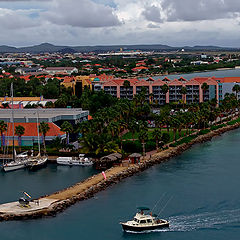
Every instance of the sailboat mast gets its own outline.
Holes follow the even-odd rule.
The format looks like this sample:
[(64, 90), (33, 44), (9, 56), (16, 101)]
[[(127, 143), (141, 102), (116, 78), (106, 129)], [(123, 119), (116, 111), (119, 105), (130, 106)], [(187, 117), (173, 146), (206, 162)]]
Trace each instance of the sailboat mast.
[(11, 106), (12, 110), (11, 108), (12, 116), (12, 131), (13, 147), (12, 151), (13, 157), (13, 161), (15, 161), (15, 150), (14, 135), (14, 112), (13, 97), (13, 81), (11, 84), (11, 102), (12, 108)]
[(39, 156), (40, 154), (40, 142), (39, 129), (39, 117), (38, 108), (37, 110), (37, 127), (38, 141), (38, 146)]

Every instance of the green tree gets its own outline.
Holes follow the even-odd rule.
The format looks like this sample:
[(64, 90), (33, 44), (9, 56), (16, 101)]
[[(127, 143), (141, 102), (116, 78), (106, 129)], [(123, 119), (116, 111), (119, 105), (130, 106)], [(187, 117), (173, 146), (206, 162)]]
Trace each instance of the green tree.
[(236, 97), (238, 101), (238, 94), (240, 91), (240, 85), (236, 84), (235, 84), (232, 89), (232, 91), (236, 93)]
[(23, 126), (19, 125), (15, 127), (15, 133), (18, 137), (18, 145), (19, 143), (20, 150), (21, 152), (22, 140), (22, 136), (23, 136), (25, 132), (25, 128)]
[(146, 142), (148, 139), (148, 132), (146, 128), (142, 128), (139, 133), (139, 140), (141, 141), (142, 145), (143, 152), (143, 156), (145, 156), (145, 146)]
[(67, 136), (67, 144), (69, 144), (69, 137), (70, 133), (74, 132), (73, 131), (73, 127), (71, 123), (67, 121), (64, 121), (62, 125), (61, 126), (61, 131), (66, 132)]
[(42, 133), (43, 137), (44, 152), (46, 155), (46, 140), (45, 142), (46, 138), (46, 135), (47, 133), (50, 129), (49, 125), (47, 124), (49, 123), (41, 122), (39, 126), (39, 132)]
[(183, 96), (183, 109), (186, 102), (186, 100), (187, 88), (186, 87), (182, 87), (180, 91), (180, 92)]
[(159, 147), (159, 142), (162, 136), (161, 130), (156, 128), (155, 130), (154, 128), (153, 135), (154, 139), (155, 137), (156, 143), (156, 148), (158, 151)]
[(4, 142), (3, 136), (4, 132), (8, 131), (7, 130), (7, 125), (4, 121), (0, 121), (0, 127), (1, 141), (1, 150), (3, 150)]
[(166, 94), (167, 94), (169, 90), (169, 86), (166, 84), (165, 84), (161, 86), (161, 90), (164, 95), (165, 93), (165, 97), (166, 99)]
[[(204, 83), (202, 84), (201, 88), (203, 90), (203, 95), (205, 95), (207, 90), (209, 89), (209, 85), (207, 83)], [(203, 99), (203, 101), (206, 101)], [(203, 96), (204, 97), (204, 96)]]

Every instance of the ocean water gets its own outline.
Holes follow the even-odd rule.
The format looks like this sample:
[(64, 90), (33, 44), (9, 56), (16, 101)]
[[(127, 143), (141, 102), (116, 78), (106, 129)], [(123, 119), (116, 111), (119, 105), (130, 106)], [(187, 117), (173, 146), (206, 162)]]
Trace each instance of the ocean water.
[(178, 79), (178, 78), (182, 77), (188, 80), (189, 80), (195, 77), (214, 77), (212, 76), (219, 77), (240, 77), (240, 69), (230, 69), (228, 70), (222, 70), (212, 71), (200, 72), (185, 74), (175, 74), (163, 76), (154, 76), (153, 79), (162, 79), (165, 77), (166, 77), (172, 80), (174, 79)]
[[(234, 130), (215, 138), (210, 142), (197, 145), (179, 156), (163, 164), (155, 166), (147, 170), (110, 187), (106, 190), (97, 194), (94, 198), (76, 204), (55, 217), (32, 220), (0, 223), (0, 240), (14, 239), (23, 240), (29, 239), (42, 240), (54, 240), (77, 239), (86, 240), (90, 239), (117, 240), (131, 239), (162, 240), (223, 240), (227, 239), (238, 240), (240, 235), (240, 150), (239, 146), (240, 140), (240, 130)], [(1, 188), (0, 201), (13, 200), (19, 190), (26, 186), (32, 193), (37, 195), (50, 192), (76, 181), (82, 171), (77, 168), (71, 168), (51, 166), (50, 167), (31, 174), (24, 171), (0, 175), (0, 184)], [(124, 233), (119, 222), (131, 219), (135, 214), (137, 206), (146, 206), (153, 208), (159, 200), (159, 204), (154, 209), (154, 213), (160, 213), (161, 217), (170, 221), (170, 228), (150, 233)], [(85, 175), (91, 174), (85, 169)]]

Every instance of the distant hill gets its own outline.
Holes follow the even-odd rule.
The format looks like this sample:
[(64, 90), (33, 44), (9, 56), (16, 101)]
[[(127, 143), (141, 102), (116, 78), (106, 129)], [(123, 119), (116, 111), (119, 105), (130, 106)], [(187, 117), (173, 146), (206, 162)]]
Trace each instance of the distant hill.
[(166, 45), (159, 44), (145, 45), (120, 45), (98, 46), (58, 46), (48, 43), (41, 43), (43, 44), (33, 46), (17, 48), (4, 45), (0, 46), (0, 53), (38, 53), (51, 52), (49, 53), (56, 52), (68, 53), (83, 52), (94, 52), (101, 53), (111, 51), (117, 51), (121, 48), (126, 51), (129, 50), (155, 51), (171, 51), (184, 49), (190, 51), (217, 51), (230, 50), (228, 51), (238, 50), (237, 48), (233, 48), (213, 46), (196, 46), (192, 47), (188, 46), (180, 47), (174, 47)]

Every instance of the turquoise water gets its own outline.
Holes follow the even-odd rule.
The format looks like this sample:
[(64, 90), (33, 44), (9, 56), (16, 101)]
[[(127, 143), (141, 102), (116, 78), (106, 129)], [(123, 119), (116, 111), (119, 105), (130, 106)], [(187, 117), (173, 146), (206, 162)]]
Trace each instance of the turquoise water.
[[(31, 239), (41, 240), (90, 239), (122, 240), (126, 239), (167, 240), (203, 240), (239, 239), (240, 231), (240, 192), (239, 188), (240, 176), (240, 130), (235, 130), (213, 139), (213, 141), (198, 145), (166, 163), (153, 167), (146, 171), (124, 180), (120, 183), (112, 186), (106, 190), (97, 194), (94, 198), (76, 204), (54, 218), (13, 222), (6, 222), (0, 223), (0, 232), (1, 240), (16, 239), (20, 240)], [(171, 200), (160, 216), (170, 220), (170, 229), (146, 234), (132, 234), (122, 232), (119, 221), (130, 219), (135, 214), (136, 206), (146, 205), (152, 208), (162, 196), (161, 201), (154, 211), (159, 213), (167, 201)], [(35, 192), (49, 192), (55, 187), (59, 188), (64, 182), (76, 181), (77, 168), (73, 169), (65, 168), (56, 169), (52, 166), (48, 169), (39, 171), (39, 175), (31, 184)], [(7, 177), (0, 175), (1, 190), (0, 201), (8, 199), (12, 200), (11, 192), (20, 191), (19, 182), (36, 178), (23, 171), (22, 173), (8, 173)], [(47, 171), (42, 175), (40, 171)], [(71, 173), (72, 169), (75, 173)]]
[(230, 70), (222, 70), (214, 71), (202, 72), (186, 74), (166, 75), (168, 76), (156, 76), (152, 78), (157, 79), (164, 79), (162, 78), (166, 77), (172, 80), (175, 79), (179, 79), (177, 78), (183, 77), (189, 80), (194, 77), (214, 77), (212, 76), (219, 77), (240, 77), (240, 69), (232, 69)]

